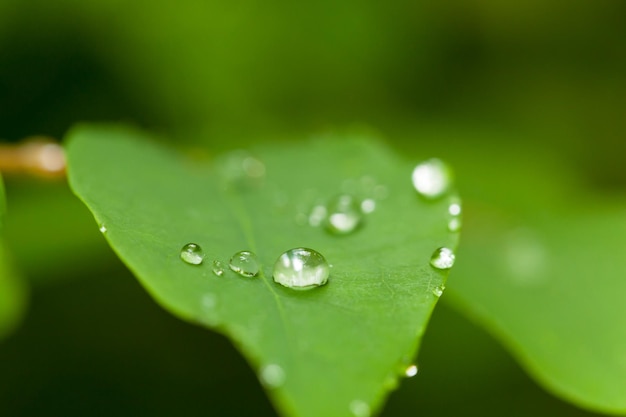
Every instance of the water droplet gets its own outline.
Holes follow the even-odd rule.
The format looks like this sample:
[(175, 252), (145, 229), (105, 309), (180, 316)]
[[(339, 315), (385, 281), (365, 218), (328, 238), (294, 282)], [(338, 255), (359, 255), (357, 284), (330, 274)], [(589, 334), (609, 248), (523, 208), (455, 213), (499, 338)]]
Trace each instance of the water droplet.
[(460, 203), (456, 202), (454, 202), (450, 204), (448, 208), (449, 214), (453, 216), (457, 216), (460, 215), (461, 211), (461, 207)]
[(371, 413), (371, 412), (370, 408), (368, 404), (361, 400), (355, 400), (350, 403), (349, 408), (351, 413), (356, 417), (370, 417)]
[(204, 256), (202, 250), (199, 245), (193, 243), (189, 243), (184, 245), (180, 252), (180, 256), (183, 261), (189, 264), (200, 265), (203, 261)]
[(417, 165), (412, 174), (412, 180), (414, 187), (419, 194), (428, 199), (435, 199), (446, 193), (450, 188), (452, 181), (452, 172), (448, 165), (439, 159), (433, 158)]
[(430, 264), (435, 268), (444, 270), (445, 269), (450, 269), (453, 265), (455, 260), (455, 256), (452, 250), (444, 247), (436, 249), (431, 257)]
[(436, 286), (432, 291), (435, 296), (437, 297), (441, 297), (445, 289), (445, 286), (443, 285), (439, 285), (441, 286)]
[(271, 388), (276, 388), (284, 384), (286, 379), (286, 375), (283, 369), (280, 365), (274, 364), (269, 364), (260, 369), (260, 380), (266, 387)]
[(214, 260), (212, 265), (212, 269), (213, 273), (217, 276), (222, 276), (224, 273), (224, 266), (222, 262), (218, 260)]
[(236, 150), (221, 156), (216, 160), (216, 164), (219, 174), (229, 183), (242, 186), (253, 184), (255, 180), (263, 179), (265, 172), (265, 165), (258, 159), (253, 156), (248, 152), (244, 150)]
[(230, 269), (235, 272), (242, 276), (247, 277), (252, 277), (258, 274), (260, 269), (258, 260), (255, 254), (249, 251), (241, 251), (234, 254), (231, 258), (229, 264)]
[(371, 199), (366, 199), (361, 202), (361, 211), (364, 213), (368, 214), (374, 212), (376, 208), (376, 204), (375, 200)]
[(103, 224), (102, 224), (99, 229), (100, 232), (104, 234), (105, 233), (107, 232), (107, 229), (105, 225)]
[(458, 232), (461, 228), (461, 222), (460, 218), (456, 217), (451, 219), (450, 219), (448, 223), (448, 231), (453, 232)]
[(309, 224), (314, 227), (320, 226), (326, 217), (327, 212), (326, 208), (322, 205), (316, 205), (312, 209), (308, 219)]
[(273, 277), (274, 281), (284, 286), (294, 289), (309, 289), (326, 284), (330, 273), (330, 268), (324, 257), (318, 252), (314, 250), (305, 248), (294, 248), (283, 253), (277, 260), (274, 266), (273, 273)]
[(417, 365), (413, 364), (411, 364), (411, 365), (407, 367), (404, 373), (405, 376), (409, 378), (413, 377), (418, 374), (418, 369)]
[(328, 215), (326, 222), (326, 226), (329, 231), (335, 234), (348, 234), (354, 231), (360, 224), (363, 218), (360, 203), (352, 196), (348, 194), (342, 194), (332, 199), (327, 205)]

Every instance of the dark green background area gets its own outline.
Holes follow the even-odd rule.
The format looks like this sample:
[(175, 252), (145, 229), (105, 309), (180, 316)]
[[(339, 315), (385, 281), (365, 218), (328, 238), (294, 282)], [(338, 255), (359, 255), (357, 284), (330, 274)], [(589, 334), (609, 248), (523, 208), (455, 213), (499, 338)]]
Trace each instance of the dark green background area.
[[(626, 109), (626, 5), (623, 1), (563, 2), (534, 0), (521, 4), (449, 1), (432, 4), (348, 0), (340, 3), (325, 1), (297, 5), (281, 1), (254, 2), (180, 1), (129, 4), (120, 0), (76, 0), (40, 1), (3, 0), (0, 4), (0, 137), (12, 143), (35, 133), (59, 138), (77, 121), (127, 121), (167, 135), (183, 147), (199, 144), (213, 150), (243, 146), (264, 139), (297, 140), (316, 133), (346, 129), (374, 131), (409, 156), (432, 152), (480, 178), (481, 169), (454, 149), (483, 149), (496, 159), (527, 158), (529, 169), (547, 154), (577, 173), (580, 185), (606, 196), (622, 194), (626, 183), (625, 155)], [(158, 308), (110, 252), (88, 212), (61, 183), (45, 183), (9, 176), (6, 181), (8, 205), (5, 239), (18, 268), (33, 286), (29, 311), (20, 329), (0, 343), (0, 415), (20, 416), (123, 415), (272, 415), (272, 410), (246, 363), (222, 337), (177, 321)], [(425, 415), (586, 415), (537, 388), (493, 341), (445, 306), (445, 293), (426, 335), (420, 358), (420, 373), (392, 395), (384, 416)], [(475, 200), (499, 201), (498, 187), (482, 187), (459, 176), (459, 188)]]

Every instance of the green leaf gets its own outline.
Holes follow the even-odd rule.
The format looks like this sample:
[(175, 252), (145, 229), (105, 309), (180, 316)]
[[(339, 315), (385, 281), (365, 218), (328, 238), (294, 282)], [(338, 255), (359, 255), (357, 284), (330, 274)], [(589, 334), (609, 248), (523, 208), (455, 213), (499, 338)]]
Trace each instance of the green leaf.
[[(26, 306), (26, 302), (27, 292), (24, 284), (14, 269), (11, 260), (3, 243), (0, 240), (0, 339), (9, 334), (17, 325), (21, 319)], [(0, 177), (0, 237), (2, 234), (4, 223), (4, 217), (6, 209), (3, 184)]]
[[(626, 414), (626, 328), (623, 321), (626, 316), (626, 264), (624, 257), (626, 246), (626, 202), (610, 201), (582, 190), (574, 181), (575, 175), (562, 167), (539, 163), (523, 152), (517, 152), (518, 162), (502, 163), (502, 158), (495, 158), (491, 155), (483, 160), (479, 155), (469, 155), (465, 192), (469, 197), (465, 200), (464, 239), (446, 299), (482, 324), (507, 346), (530, 373), (550, 391), (581, 406), (601, 412)], [(469, 170), (475, 166), (482, 166), (480, 175)], [(533, 168), (529, 169), (527, 163), (533, 159)]]
[[(386, 394), (411, 362), (437, 299), (432, 290), (444, 283), (447, 273), (429, 267), (432, 251), (441, 246), (454, 248), (458, 238), (446, 231), (448, 202), (443, 198), (435, 202), (425, 202), (416, 195), (410, 180), (412, 165), (394, 156), (381, 144), (361, 138), (314, 140), (299, 143), (260, 146), (253, 153), (267, 171), (262, 180), (230, 177), (235, 182), (225, 182), (214, 167), (224, 165), (181, 156), (159, 146), (138, 132), (126, 128), (81, 126), (69, 133), (67, 149), (70, 185), (91, 210), (100, 225), (105, 225), (108, 242), (158, 302), (181, 318), (217, 329), (230, 337), (260, 374), (270, 363), (281, 367), (285, 380), (267, 391), (283, 415), (307, 417), (365, 415), (380, 408)], [(373, 181), (389, 195), (376, 201), (376, 210), (367, 216), (362, 227), (347, 236), (333, 236), (321, 228), (298, 224), (298, 215), (309, 211), (318, 199), (327, 200), (353, 184), (358, 187)], [(282, 252), (295, 247), (310, 247), (322, 253), (333, 267), (328, 285), (308, 291), (295, 291), (272, 282), (272, 266)], [(249, 249), (257, 254), (262, 267), (258, 278), (244, 278), (227, 269), (221, 277), (212, 273), (212, 260), (227, 262), (235, 252)], [(182, 246), (190, 242), (199, 243), (207, 257), (201, 266), (183, 263), (179, 256)]]

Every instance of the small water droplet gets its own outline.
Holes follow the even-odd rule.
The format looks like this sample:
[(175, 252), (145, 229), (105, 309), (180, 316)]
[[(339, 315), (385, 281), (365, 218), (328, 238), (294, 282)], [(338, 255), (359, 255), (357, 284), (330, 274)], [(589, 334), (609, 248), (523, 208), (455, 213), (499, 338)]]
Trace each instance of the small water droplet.
[(228, 183), (240, 186), (251, 185), (257, 180), (262, 179), (265, 175), (265, 165), (258, 159), (253, 156), (248, 152), (244, 150), (235, 150), (219, 157), (216, 161), (216, 165), (219, 173)]
[(370, 417), (371, 413), (371, 412), (370, 408), (368, 404), (361, 400), (355, 400), (350, 403), (349, 408), (351, 413), (356, 417)]
[(320, 226), (326, 217), (327, 212), (326, 208), (322, 205), (316, 205), (312, 209), (308, 219), (309, 224), (314, 227)]
[(451, 219), (448, 221), (448, 231), (453, 232), (457, 232), (461, 229), (461, 225), (462, 223), (460, 219), (460, 218), (456, 217)]
[(328, 264), (324, 257), (318, 252), (314, 250), (305, 248), (294, 248), (283, 253), (277, 260), (274, 266), (273, 273), (273, 277), (274, 281), (284, 286), (294, 289), (309, 289), (326, 284), (330, 273), (330, 269)]
[(107, 229), (105, 225), (104, 224), (100, 226), (99, 231), (104, 234), (105, 233), (107, 232)]
[(362, 201), (361, 206), (361, 211), (364, 213), (368, 214), (374, 212), (376, 208), (376, 204), (375, 200), (371, 199), (366, 199)]
[(454, 265), (455, 257), (453, 251), (444, 247), (442, 247), (435, 250), (430, 260), (430, 264), (435, 268), (444, 270), (449, 269)]
[(275, 388), (279, 387), (284, 384), (286, 379), (286, 375), (283, 369), (280, 365), (276, 364), (269, 364), (260, 369), (260, 380), (266, 387), (271, 388)]
[(199, 245), (193, 243), (189, 243), (184, 245), (180, 253), (180, 257), (185, 263), (196, 265), (200, 265), (203, 261), (204, 256), (202, 250)]
[(428, 199), (435, 199), (446, 193), (450, 188), (452, 181), (452, 171), (444, 162), (435, 158), (433, 158), (417, 165), (412, 174), (412, 180), (414, 187), (419, 194)]
[(456, 216), (460, 215), (461, 211), (461, 207), (460, 203), (456, 202), (452, 203), (451, 203), (448, 208), (449, 214), (453, 216)]
[(441, 297), (445, 289), (445, 286), (443, 285), (439, 285), (441, 286), (436, 286), (432, 291), (435, 296), (437, 297)]
[(405, 376), (409, 378), (413, 377), (418, 374), (418, 369), (417, 365), (413, 364), (411, 364), (411, 365), (407, 367), (404, 373)]
[(331, 232), (335, 234), (348, 234), (356, 230), (363, 218), (360, 203), (352, 196), (348, 194), (342, 194), (332, 199), (327, 206), (328, 216), (326, 222), (326, 228)]
[(218, 260), (214, 260), (212, 264), (212, 269), (213, 273), (217, 276), (222, 276), (224, 273), (224, 266), (222, 262)]
[(240, 275), (246, 277), (252, 277), (258, 274), (260, 269), (258, 260), (255, 254), (249, 251), (241, 251), (234, 254), (231, 258), (229, 264), (230, 269)]

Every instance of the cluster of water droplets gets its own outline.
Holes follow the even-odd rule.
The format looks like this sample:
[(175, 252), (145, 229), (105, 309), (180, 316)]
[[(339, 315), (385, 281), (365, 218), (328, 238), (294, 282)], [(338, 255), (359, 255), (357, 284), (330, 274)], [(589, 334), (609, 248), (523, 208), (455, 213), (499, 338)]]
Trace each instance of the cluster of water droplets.
[(328, 233), (335, 235), (348, 235), (356, 231), (364, 224), (366, 217), (377, 209), (378, 201), (385, 199), (388, 195), (387, 186), (380, 184), (371, 176), (364, 176), (359, 179), (347, 179), (341, 185), (341, 192), (329, 198), (319, 197), (314, 189), (308, 189), (301, 200), (311, 201), (308, 208), (305, 204), (299, 206), (296, 216), (296, 222), (301, 225), (324, 228)]
[[(312, 249), (299, 247), (291, 249), (281, 254), (274, 265), (272, 275), (275, 282), (279, 284), (293, 289), (304, 290), (321, 286), (327, 283), (330, 273), (330, 266), (322, 254)], [(254, 277), (258, 275), (261, 269), (261, 265), (256, 254), (250, 251), (239, 251), (232, 255), (227, 266), (230, 270), (243, 277)], [(201, 265), (206, 255), (197, 243), (188, 243), (181, 248), (180, 257), (184, 262), (193, 265)], [(212, 263), (213, 274), (219, 277), (223, 276), (226, 268), (222, 262), (216, 259)]]

